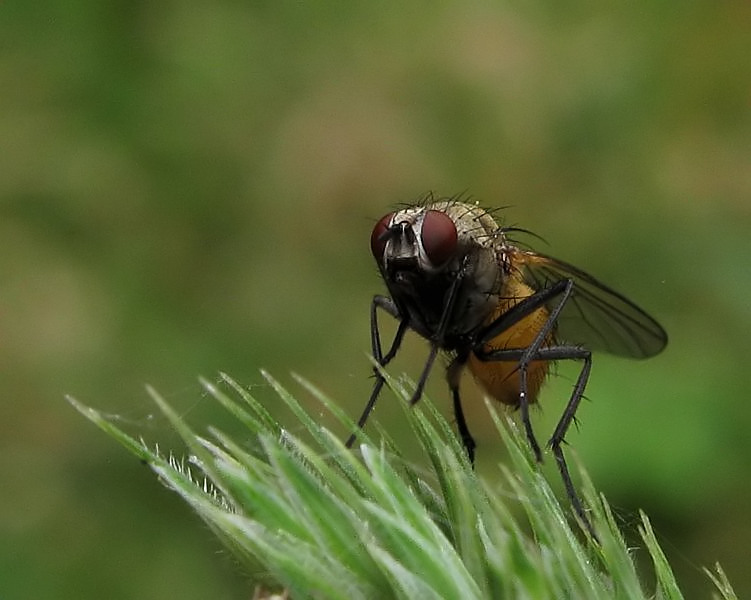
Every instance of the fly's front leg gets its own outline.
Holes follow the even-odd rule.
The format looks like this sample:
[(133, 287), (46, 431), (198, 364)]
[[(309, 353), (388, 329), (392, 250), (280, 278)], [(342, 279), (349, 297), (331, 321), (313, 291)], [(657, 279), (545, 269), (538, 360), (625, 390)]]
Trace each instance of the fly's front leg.
[[(371, 349), (374, 357), (381, 367), (389, 363), (394, 357), (398, 350), (407, 327), (407, 320), (401, 316), (397, 307), (391, 298), (380, 295), (375, 295), (371, 304), (370, 322), (371, 338)], [(399, 321), (399, 327), (389, 350), (386, 355), (382, 355), (380, 336), (377, 313), (379, 307), (395, 319)], [(374, 368), (374, 372), (377, 374), (378, 370)]]
[(416, 389), (410, 400), (410, 405), (416, 404), (421, 397), (430, 372), (440, 349), (444, 347), (446, 334), (448, 328), (452, 318), (455, 304), (462, 283), (465, 276), (469, 257), (465, 256), (461, 265), (446, 295), (440, 319), (435, 331), (430, 340), (430, 351), (427, 359), (417, 383)]
[[(379, 366), (383, 368), (395, 357), (408, 327), (408, 322), (406, 318), (402, 318), (396, 305), (390, 298), (380, 295), (375, 295), (371, 304), (371, 317), (370, 321), (372, 354)], [(377, 314), (378, 307), (400, 321), (389, 351), (383, 356)], [(374, 407), (385, 380), (379, 369), (374, 367), (375, 382), (370, 397), (357, 423), (358, 430), (363, 428)], [(345, 444), (346, 448), (351, 448), (357, 438), (357, 430), (350, 435)]]

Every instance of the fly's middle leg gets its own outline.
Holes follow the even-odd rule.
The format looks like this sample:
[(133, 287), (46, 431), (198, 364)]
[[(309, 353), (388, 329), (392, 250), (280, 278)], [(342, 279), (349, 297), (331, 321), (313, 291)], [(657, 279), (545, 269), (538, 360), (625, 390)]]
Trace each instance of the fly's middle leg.
[(453, 405), (457, 428), (468, 459), (471, 465), (474, 465), (476, 444), (474, 439), (469, 430), (463, 411), (459, 390), (460, 378), (467, 358), (466, 353), (454, 358), (446, 370), (447, 378), (453, 401)]

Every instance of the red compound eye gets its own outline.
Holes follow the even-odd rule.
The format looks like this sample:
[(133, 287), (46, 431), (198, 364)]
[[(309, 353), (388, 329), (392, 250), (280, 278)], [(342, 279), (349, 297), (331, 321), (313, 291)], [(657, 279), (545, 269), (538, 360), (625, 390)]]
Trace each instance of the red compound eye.
[(424, 216), (422, 225), (421, 234), (422, 245), (430, 262), (435, 266), (440, 266), (450, 259), (456, 251), (458, 238), (456, 227), (452, 219), (443, 212), (429, 209)]
[(395, 213), (389, 213), (380, 219), (375, 225), (371, 234), (371, 251), (376, 260), (380, 263), (382, 262), (386, 243), (387, 240), (383, 237), (388, 229), (394, 214)]

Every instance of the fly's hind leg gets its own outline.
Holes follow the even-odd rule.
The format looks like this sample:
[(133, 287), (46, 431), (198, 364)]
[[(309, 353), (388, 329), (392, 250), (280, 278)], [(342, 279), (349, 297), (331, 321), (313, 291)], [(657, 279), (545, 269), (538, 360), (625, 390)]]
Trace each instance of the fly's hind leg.
[(573, 347), (561, 347), (570, 350), (568, 357), (582, 359), (583, 363), (571, 396), (557, 425), (548, 443), (555, 458), (568, 496), (575, 511), (582, 521), (593, 538), (598, 539), (591, 523), (584, 513), (584, 509), (574, 487), (561, 445), (565, 442), (565, 436), (571, 424), (575, 418), (576, 411), (582, 398), (591, 369), (591, 353), (584, 349)]
[[(572, 345), (545, 346), (552, 335), (559, 316), (574, 290), (574, 280), (564, 279), (558, 281), (548, 288), (541, 290), (522, 300), (486, 327), (475, 343), (473, 351), (481, 361), (518, 361), (520, 374), (520, 385), (519, 404), (526, 435), (538, 461), (541, 461), (541, 452), (533, 431), (529, 415), (529, 399), (527, 395), (527, 370), (530, 363), (537, 360), (548, 361), (567, 359), (580, 360), (584, 362), (571, 397), (549, 443), (556, 460), (568, 496), (573, 508), (593, 538), (598, 539), (576, 493), (561, 446), (581, 400), (591, 368), (591, 354), (588, 350)], [(547, 305), (557, 299), (545, 322), (527, 349), (502, 349), (485, 352), (484, 345), (512, 327), (526, 316)]]
[[(519, 406), (524, 410), (524, 399), (526, 365), (532, 361), (582, 360), (583, 363), (571, 396), (557, 425), (548, 443), (555, 458), (569, 500), (575, 512), (593, 538), (597, 539), (596, 533), (585, 512), (582, 504), (577, 494), (561, 447), (565, 440), (565, 436), (574, 418), (584, 392), (591, 369), (591, 351), (574, 345), (558, 345), (539, 349), (530, 355), (527, 349), (504, 349), (485, 353), (475, 352), (482, 361), (519, 361), (522, 380), (522, 395)], [(527, 435), (533, 450), (537, 443), (532, 430), (528, 410), (521, 413)], [(536, 457), (540, 460), (539, 447), (537, 445)]]
[[(521, 300), (484, 328), (476, 338), (472, 350), (479, 359), (484, 361), (501, 360), (507, 361), (518, 360), (520, 376), (519, 406), (526, 435), (537, 461), (541, 463), (542, 457), (541, 450), (534, 434), (529, 416), (529, 404), (527, 380), (527, 370), (534, 357), (546, 343), (554, 329), (558, 316), (573, 292), (574, 281), (567, 279), (556, 281), (550, 288), (542, 289)], [(487, 352), (484, 349), (486, 344), (505, 331), (509, 330), (530, 314), (546, 306), (555, 298), (558, 302), (550, 312), (545, 322), (536, 334), (534, 339), (528, 347), (523, 349), (504, 349)]]

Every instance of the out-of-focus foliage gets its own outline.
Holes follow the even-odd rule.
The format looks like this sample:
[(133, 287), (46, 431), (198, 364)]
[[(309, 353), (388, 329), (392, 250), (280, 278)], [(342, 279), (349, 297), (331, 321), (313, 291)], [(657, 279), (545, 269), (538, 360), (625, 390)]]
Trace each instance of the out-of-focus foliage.
[[(488, 206), (511, 206), (501, 216), (548, 239), (542, 250), (581, 266), (642, 304), (663, 323), (672, 338), (665, 354), (644, 364), (597, 356), (588, 397), (568, 441), (625, 522), (636, 522), (638, 507), (649, 514), (688, 596), (709, 594), (700, 566), (721, 561), (741, 598), (751, 593), (751, 579), (743, 549), (751, 545), (749, 412), (746, 362), (751, 353), (751, 143), (751, 4), (735, 1), (639, 2), (607, 7), (596, 3), (496, 3), (216, 2), (212, 3), (12, 2), (0, 3), (0, 351), (1, 395), (0, 597), (82, 598), (163, 598), (248, 597), (248, 583), (193, 516), (137, 463), (92, 431), (62, 399), (65, 392), (116, 416), (123, 426), (169, 444), (176, 439), (153, 409), (141, 385), (152, 382), (179, 410), (221, 425), (225, 417), (203, 398), (195, 376), (225, 370), (274, 404), (257, 370), (263, 366), (281, 378), (291, 369), (303, 373), (356, 415), (369, 391), (368, 303), (381, 288), (368, 249), (369, 228), (393, 203), (411, 200), (430, 189), (447, 195), (466, 190)], [(547, 390), (535, 425), (543, 438), (562, 408), (575, 372), (563, 364)], [(467, 379), (469, 401), (476, 400), (480, 467), (502, 459)], [(408, 434), (392, 395), (386, 394), (375, 416), (397, 436)], [(425, 344), (411, 338), (392, 371), (418, 372)], [(429, 386), (433, 399), (447, 398), (439, 372)]]

